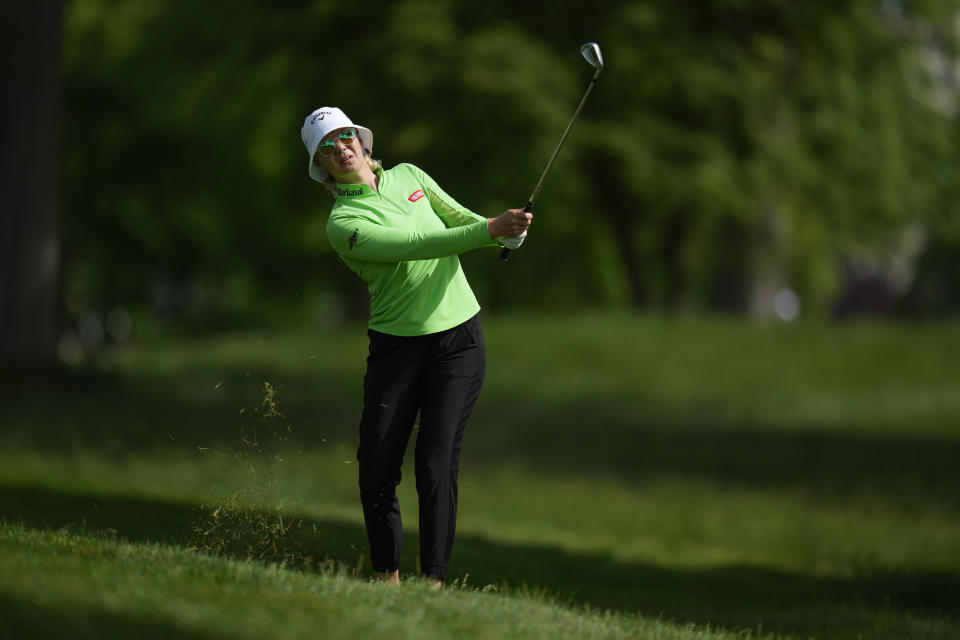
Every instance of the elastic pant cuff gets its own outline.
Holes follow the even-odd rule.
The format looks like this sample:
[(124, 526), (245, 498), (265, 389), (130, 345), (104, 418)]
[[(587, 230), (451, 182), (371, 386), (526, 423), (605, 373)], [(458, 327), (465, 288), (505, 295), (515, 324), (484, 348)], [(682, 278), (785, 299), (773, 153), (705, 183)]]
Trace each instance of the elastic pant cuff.
[(373, 571), (379, 573), (390, 573), (399, 570), (399, 565), (387, 565), (391, 568), (379, 568), (375, 566), (373, 567)]
[(424, 577), (437, 579), (444, 582), (446, 578), (447, 568), (445, 567), (434, 567), (426, 566), (422, 567), (421, 574)]

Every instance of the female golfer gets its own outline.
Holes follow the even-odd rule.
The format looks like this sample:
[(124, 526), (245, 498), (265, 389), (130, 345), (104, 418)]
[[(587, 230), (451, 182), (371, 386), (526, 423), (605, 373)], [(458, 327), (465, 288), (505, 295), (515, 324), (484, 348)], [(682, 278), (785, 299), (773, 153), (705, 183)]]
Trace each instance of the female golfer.
[(425, 172), (407, 163), (385, 170), (372, 157), (372, 131), (354, 124), (339, 108), (323, 107), (308, 115), (300, 132), (310, 157), (309, 175), (329, 188), (335, 198), (327, 225), (328, 240), (347, 265), (366, 282), (370, 293), (369, 347), (358, 451), (360, 493), (375, 579), (398, 584), (402, 544), (402, 526), (396, 487), (400, 483), (402, 458), (418, 413), (420, 418), (415, 450), (416, 486), (419, 500), (420, 558), (422, 576), (438, 588), (445, 580), (455, 532), (459, 456), (464, 429), (480, 391), (485, 370), (485, 348), (478, 315), (479, 306), (461, 268), (457, 255), (475, 248), (501, 245), (519, 247), (533, 216), (516, 208), (489, 219), (476, 215), (452, 200)]

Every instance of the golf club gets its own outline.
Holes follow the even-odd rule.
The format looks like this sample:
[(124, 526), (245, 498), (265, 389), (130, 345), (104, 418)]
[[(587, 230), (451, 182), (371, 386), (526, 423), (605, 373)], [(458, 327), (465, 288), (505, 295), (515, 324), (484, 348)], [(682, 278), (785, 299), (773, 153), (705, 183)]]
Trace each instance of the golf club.
[[(541, 191), (543, 183), (553, 164), (573, 124), (583, 107), (603, 69), (604, 64), (601, 52), (598, 44), (594, 42), (587, 42), (580, 47), (580, 52), (590, 65), (596, 70), (583, 96), (559, 142), (548, 162), (545, 169), (524, 208), (524, 212), (531, 212), (534, 207), (534, 201)], [(505, 247), (501, 252), (499, 258), (501, 262), (507, 262), (511, 250)]]

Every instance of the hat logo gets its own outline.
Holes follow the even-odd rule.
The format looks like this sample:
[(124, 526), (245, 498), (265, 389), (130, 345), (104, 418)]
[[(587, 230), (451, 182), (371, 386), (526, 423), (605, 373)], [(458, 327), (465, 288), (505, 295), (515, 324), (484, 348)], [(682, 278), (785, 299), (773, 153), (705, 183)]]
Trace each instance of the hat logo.
[(326, 115), (330, 115), (333, 113), (329, 111), (321, 111), (314, 114), (311, 121), (311, 125), (315, 124), (317, 120), (323, 120)]
[(415, 202), (421, 198), (424, 197), (424, 193), (422, 189), (419, 189), (408, 197), (408, 201)]

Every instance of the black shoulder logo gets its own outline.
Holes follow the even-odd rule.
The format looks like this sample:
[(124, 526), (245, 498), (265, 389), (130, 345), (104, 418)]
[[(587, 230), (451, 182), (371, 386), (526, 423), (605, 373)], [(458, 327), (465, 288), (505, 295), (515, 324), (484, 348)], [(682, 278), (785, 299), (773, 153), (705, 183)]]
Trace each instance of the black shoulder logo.
[(357, 243), (358, 239), (359, 230), (360, 229), (356, 228), (353, 234), (348, 238), (349, 249), (352, 250)]

